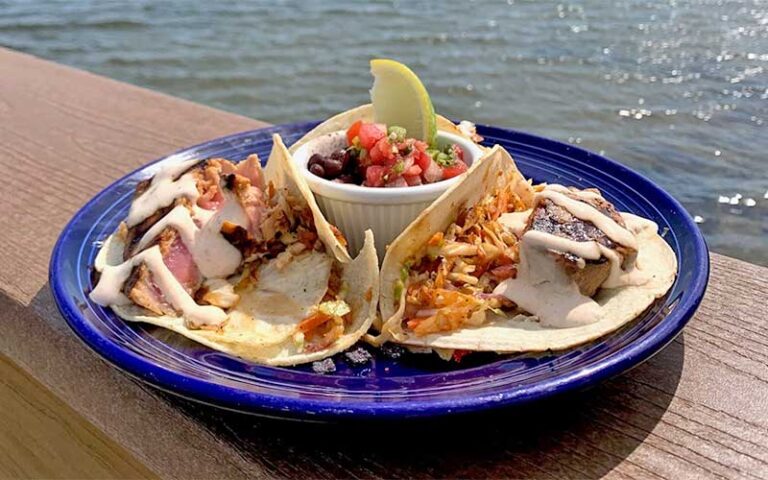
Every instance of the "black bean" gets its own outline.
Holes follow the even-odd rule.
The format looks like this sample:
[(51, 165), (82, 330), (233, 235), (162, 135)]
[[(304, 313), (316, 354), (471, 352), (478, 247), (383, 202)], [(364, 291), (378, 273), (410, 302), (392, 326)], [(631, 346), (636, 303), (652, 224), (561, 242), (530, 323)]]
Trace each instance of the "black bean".
[(350, 166), (353, 162), (353, 161), (350, 154), (348, 150), (344, 150), (340, 160), (341, 160), (342, 164), (342, 171), (347, 172), (351, 171), (350, 170)]
[(322, 164), (320, 163), (314, 163), (309, 167), (309, 171), (315, 175), (320, 176), (318, 177), (324, 178), (326, 177), (326, 173), (324, 168)]
[(312, 370), (316, 373), (321, 374), (325, 374), (334, 373), (336, 370), (336, 366), (331, 358), (327, 358), (321, 361), (317, 361), (312, 363)]
[(321, 154), (315, 153), (310, 158), (308, 162), (308, 167), (310, 167), (315, 164), (323, 162), (324, 158)]
[(341, 183), (355, 183), (355, 177), (350, 174), (346, 173), (341, 175), (335, 180)]
[(346, 149), (341, 149), (333, 152), (330, 156), (331, 159), (340, 161), (342, 167), (342, 171), (346, 170), (349, 164), (350, 155)]
[(329, 158), (325, 160), (323, 165), (327, 178), (335, 178), (341, 174), (342, 170), (342, 163), (340, 159)]

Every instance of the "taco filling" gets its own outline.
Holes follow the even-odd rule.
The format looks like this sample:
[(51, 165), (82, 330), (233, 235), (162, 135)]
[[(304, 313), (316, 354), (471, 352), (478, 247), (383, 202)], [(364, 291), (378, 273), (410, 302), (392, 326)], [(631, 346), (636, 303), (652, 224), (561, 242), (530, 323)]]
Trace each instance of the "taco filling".
[[(522, 178), (507, 153), (498, 148), (470, 172), (466, 180), (437, 200), (432, 210), (423, 213), (391, 246), (381, 271), (385, 284), (382, 294), (383, 334), (407, 344), (474, 350), (516, 351), (563, 348), (606, 332), (633, 318), (670, 287), (675, 272), (674, 257), (668, 247), (658, 236), (655, 223), (628, 213), (621, 213), (595, 189), (579, 189), (555, 184), (530, 186)], [(550, 333), (557, 330), (574, 332), (562, 335)]]
[[(293, 180), (296, 176), (281, 169), (291, 166), (286, 156), (274, 160), (279, 166), (262, 171), (258, 157), (254, 154), (237, 164), (221, 158), (189, 161), (161, 169), (154, 177), (139, 183), (126, 220), (106, 243), (95, 264), (99, 279), (89, 297), (98, 304), (110, 306), (127, 319), (160, 324), (215, 347), (239, 343), (237, 354), (259, 358), (269, 348), (272, 355), (311, 354), (334, 346), (361, 317), (370, 317), (371, 299), (348, 299), (348, 274), (363, 270), (370, 290), (376, 285), (375, 252), (363, 265), (354, 266), (344, 247), (346, 241), (336, 228), (324, 222)], [(280, 142), (281, 154), (288, 154)], [(322, 233), (316, 223), (322, 221)]]
[(405, 295), (404, 325), (418, 335), (453, 330), (466, 325), (478, 326), (484, 324), (488, 311), (513, 310), (516, 306), (504, 297), (492, 293), (500, 282), (515, 275), (518, 256), (518, 240), (515, 235), (505, 230), (500, 220), (503, 215), (526, 210), (526, 206), (508, 183), (487, 194), (476, 205), (460, 210), (456, 220), (443, 232), (436, 232), (429, 239), (420, 255), (407, 260), (403, 266), (400, 280), (395, 286), (395, 298)]
[(456, 219), (445, 231), (433, 234), (421, 254), (405, 261), (401, 281), (395, 285), (395, 297), (405, 294), (404, 327), (419, 335), (455, 330), (464, 326), (479, 326), (485, 323), (488, 314), (509, 315), (530, 313), (536, 315), (542, 324), (561, 327), (592, 323), (600, 318), (599, 305), (590, 299), (600, 289), (642, 284), (648, 280), (635, 263), (637, 242), (627, 223), (636, 229), (651, 228), (651, 222), (629, 216), (625, 218), (594, 189), (582, 190), (555, 185), (534, 186), (534, 206), (529, 209), (507, 183), (493, 190), (473, 206), (461, 210)]

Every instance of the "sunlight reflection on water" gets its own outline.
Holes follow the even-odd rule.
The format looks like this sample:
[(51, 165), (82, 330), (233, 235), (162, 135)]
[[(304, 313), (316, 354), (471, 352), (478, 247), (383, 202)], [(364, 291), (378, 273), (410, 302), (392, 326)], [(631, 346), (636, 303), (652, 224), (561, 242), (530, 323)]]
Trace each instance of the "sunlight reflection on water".
[(401, 1), (372, 3), (287, 1), (271, 4), (236, 2), (141, 2), (108, 3), (86, 0), (62, 2), (10, 0), (0, 8), (0, 44), (273, 123), (320, 118), (366, 101), (370, 84), (367, 63), (372, 56), (390, 56), (408, 63), (426, 82), (438, 110), (445, 115), (524, 130), (570, 142), (619, 160), (649, 176), (678, 198), (697, 219), (712, 249), (768, 265), (768, 184), (766, 120), (768, 116), (768, 5), (746, 0), (529, 2), (516, 1), (423, 3)]

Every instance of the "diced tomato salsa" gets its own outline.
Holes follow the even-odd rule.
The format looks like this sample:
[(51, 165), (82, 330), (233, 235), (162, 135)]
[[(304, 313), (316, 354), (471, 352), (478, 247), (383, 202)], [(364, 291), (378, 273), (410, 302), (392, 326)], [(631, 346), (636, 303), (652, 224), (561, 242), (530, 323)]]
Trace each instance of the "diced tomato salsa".
[(383, 124), (358, 121), (350, 126), (346, 133), (347, 146), (326, 157), (319, 154), (312, 155), (308, 165), (310, 172), (323, 178), (343, 183), (353, 183), (370, 187), (399, 187), (414, 186), (438, 182), (455, 177), (467, 171), (468, 167), (464, 159), (464, 152), (457, 144), (450, 144), (441, 150), (433, 147), (422, 141), (407, 137), (405, 129), (397, 126), (387, 126)]

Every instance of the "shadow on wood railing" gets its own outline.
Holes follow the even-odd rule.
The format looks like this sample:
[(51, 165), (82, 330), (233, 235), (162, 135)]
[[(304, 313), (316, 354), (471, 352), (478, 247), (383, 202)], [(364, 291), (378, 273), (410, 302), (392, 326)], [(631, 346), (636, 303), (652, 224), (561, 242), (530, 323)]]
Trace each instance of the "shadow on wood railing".
[(266, 419), (220, 410), (190, 402), (164, 393), (158, 394), (208, 429), (217, 438), (227, 442), (248, 460), (263, 467), (269, 476), (283, 477), (310, 471), (317, 472), (317, 477), (379, 476), (388, 478), (413, 476), (417, 465), (420, 473), (435, 477), (494, 477), (545, 476), (554, 470), (559, 472), (558, 477), (599, 478), (627, 458), (651, 433), (673, 399), (681, 375), (685, 348), (682, 334), (677, 339), (652, 359), (628, 373), (584, 392), (562, 396), (530, 406), (427, 420), (420, 420), (333, 424), (314, 424)]

